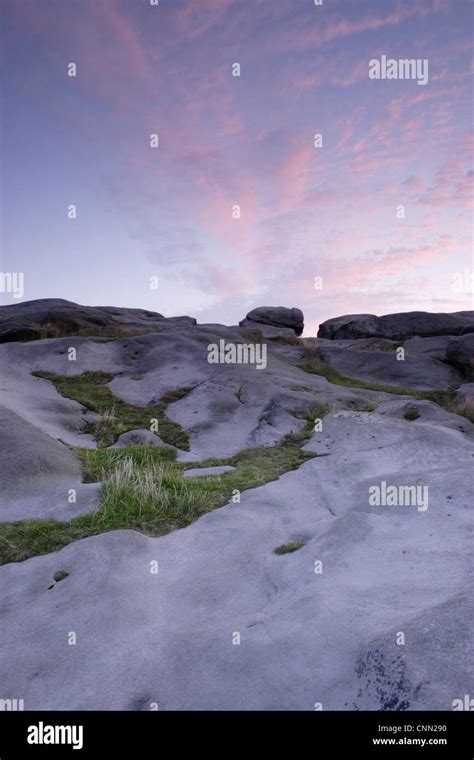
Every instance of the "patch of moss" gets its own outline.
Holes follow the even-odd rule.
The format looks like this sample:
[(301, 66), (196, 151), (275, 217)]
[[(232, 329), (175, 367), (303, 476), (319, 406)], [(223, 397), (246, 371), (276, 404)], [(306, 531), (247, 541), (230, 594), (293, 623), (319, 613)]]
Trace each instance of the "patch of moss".
[(295, 552), (296, 551), (304, 546), (306, 542), (299, 540), (291, 542), (282, 545), (273, 550), (276, 555), (281, 555)]
[(100, 419), (86, 424), (85, 432), (92, 434), (96, 439), (99, 447), (112, 445), (122, 433), (141, 428), (149, 429), (153, 419), (158, 421), (158, 432), (163, 441), (180, 449), (189, 450), (189, 441), (187, 433), (177, 424), (166, 416), (166, 407), (171, 403), (186, 395), (192, 388), (186, 387), (174, 390), (165, 394), (158, 403), (144, 406), (137, 406), (130, 404), (115, 396), (107, 385), (115, 377), (111, 372), (91, 371), (72, 376), (57, 375), (47, 372), (32, 372), (34, 376), (49, 380), (53, 383), (60, 394), (76, 401), (88, 409), (100, 415)]
[(63, 570), (59, 570), (61, 571), (57, 571), (54, 575), (53, 578), (55, 582), (59, 582), (65, 579), (65, 578), (69, 576), (68, 572)]

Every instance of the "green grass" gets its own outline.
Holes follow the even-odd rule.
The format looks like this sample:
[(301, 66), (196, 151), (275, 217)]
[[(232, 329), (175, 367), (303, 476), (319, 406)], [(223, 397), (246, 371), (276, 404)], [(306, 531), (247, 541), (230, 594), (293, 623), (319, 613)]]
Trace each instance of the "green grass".
[(356, 388), (399, 395), (407, 395), (422, 400), (428, 400), (442, 405), (452, 400), (454, 392), (458, 386), (453, 386), (445, 390), (441, 390), (419, 391), (398, 386), (393, 386), (382, 384), (372, 383), (347, 377), (343, 375), (322, 360), (317, 350), (312, 348), (304, 350), (303, 361), (300, 367), (306, 372), (319, 375), (326, 378), (330, 383), (345, 387)]
[(45, 372), (32, 372), (34, 376), (49, 380), (53, 383), (60, 394), (76, 401), (88, 409), (100, 415), (100, 419), (86, 424), (85, 432), (92, 434), (96, 439), (99, 447), (109, 446), (115, 442), (121, 434), (131, 430), (143, 428), (150, 429), (152, 419), (158, 420), (158, 434), (164, 442), (180, 449), (189, 450), (189, 441), (187, 433), (177, 424), (166, 416), (167, 405), (183, 397), (192, 389), (185, 387), (171, 391), (164, 395), (157, 404), (142, 406), (132, 405), (116, 397), (107, 385), (113, 378), (113, 374), (100, 371), (94, 371), (72, 376), (63, 376)]
[(405, 411), (404, 415), (404, 419), (408, 421), (413, 421), (419, 418), (420, 414), (418, 410), (413, 408), (410, 408)]
[(131, 457), (137, 465), (145, 468), (151, 464), (175, 462), (177, 454), (175, 449), (170, 447), (156, 446), (152, 444), (141, 444), (118, 448), (105, 448), (89, 449), (75, 448), (74, 450), (81, 460), (83, 477), (85, 483), (99, 482), (110, 472), (120, 465), (122, 460)]
[(444, 409), (451, 413), (466, 417), (471, 423), (474, 423), (474, 401), (470, 398), (462, 399), (455, 397), (444, 405)]
[(306, 410), (299, 415), (294, 415), (302, 419), (306, 420), (306, 423), (299, 431), (287, 433), (282, 439), (282, 445), (301, 445), (307, 442), (311, 437), (313, 432), (314, 432), (315, 420), (321, 419), (326, 415), (333, 411), (333, 407), (327, 404), (316, 402), (308, 407)]
[(304, 546), (306, 542), (299, 540), (291, 542), (282, 545), (273, 550), (276, 555), (281, 555), (295, 552), (296, 551)]
[[(302, 452), (298, 446), (281, 445), (276, 447), (247, 449), (230, 458), (222, 459), (212, 458), (199, 463), (176, 463), (167, 448), (142, 445), (121, 449), (82, 450), (81, 455), (86, 481), (102, 481), (100, 506), (93, 512), (75, 518), (68, 522), (62, 522), (52, 519), (0, 523), (0, 564), (22, 561), (30, 557), (57, 551), (73, 541), (113, 530), (133, 529), (155, 537), (189, 525), (201, 515), (227, 503), (236, 490), (241, 491), (259, 486), (276, 479), (284, 473), (297, 468), (316, 454)], [(204, 479), (183, 479), (182, 470), (199, 466), (207, 467), (221, 464), (234, 466), (238, 469)]]
[(39, 334), (38, 339), (47, 339), (67, 337), (88, 337), (99, 339), (104, 342), (140, 336), (152, 333), (161, 332), (163, 328), (157, 327), (145, 327), (122, 324), (118, 322), (107, 325), (91, 325), (87, 328), (79, 329), (72, 323), (68, 323), (66, 319), (64, 322), (56, 321), (58, 322), (49, 321), (42, 324), (31, 322), (31, 327), (37, 330)]
[[(343, 376), (339, 372), (323, 362), (317, 350), (312, 348), (305, 348), (303, 356), (303, 363), (298, 366), (306, 372), (319, 375), (324, 377), (331, 383), (342, 386), (411, 397), (418, 400), (426, 400), (437, 404), (447, 412), (463, 416), (474, 424), (474, 403), (469, 399), (463, 401), (456, 397), (455, 392), (459, 386), (455, 383), (445, 390), (430, 390), (424, 391), (380, 384), (370, 383)], [(373, 411), (372, 405), (368, 404), (366, 408), (359, 411)], [(416, 417), (405, 417), (405, 419), (416, 419)]]

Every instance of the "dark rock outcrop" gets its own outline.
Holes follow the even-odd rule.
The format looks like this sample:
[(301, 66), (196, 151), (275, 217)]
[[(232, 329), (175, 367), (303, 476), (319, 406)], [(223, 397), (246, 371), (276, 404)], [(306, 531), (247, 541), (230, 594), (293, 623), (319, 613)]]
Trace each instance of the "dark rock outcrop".
[(446, 361), (456, 367), (464, 374), (466, 378), (474, 380), (474, 332), (450, 340), (446, 349)]
[(117, 337), (150, 332), (155, 329), (161, 331), (170, 323), (175, 326), (191, 326), (196, 324), (196, 320), (188, 316), (174, 317), (169, 320), (159, 313), (142, 309), (111, 307), (98, 307), (84, 306), (62, 299), (39, 299), (0, 307), (0, 342), (24, 341), (80, 334)]
[(12, 319), (0, 324), (0, 342), (4, 343), (8, 342), (37, 340), (42, 337), (40, 329), (38, 329), (26, 323), (17, 322), (16, 320)]
[(249, 322), (251, 323), (267, 325), (279, 328), (290, 328), (294, 331), (296, 335), (301, 335), (304, 328), (304, 316), (302, 311), (298, 308), (276, 307), (259, 307), (252, 310), (246, 315), (246, 319), (239, 322), (240, 326), (249, 327)]
[(474, 331), (474, 312), (470, 311), (445, 313), (411, 312), (390, 314), (380, 317), (370, 314), (348, 315), (327, 320), (320, 325), (318, 333), (318, 338), (333, 339), (347, 339), (376, 337), (397, 340), (402, 340), (416, 336), (425, 337), (447, 335), (460, 335), (467, 331)]

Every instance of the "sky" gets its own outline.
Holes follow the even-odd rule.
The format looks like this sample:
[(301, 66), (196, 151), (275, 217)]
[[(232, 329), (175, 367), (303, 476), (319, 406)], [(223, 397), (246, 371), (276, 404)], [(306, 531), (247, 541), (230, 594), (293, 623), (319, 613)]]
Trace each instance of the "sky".
[[(139, 307), (171, 315), (188, 314), (203, 322), (236, 324), (250, 309), (267, 304), (302, 308), (308, 334), (315, 334), (320, 321), (344, 314), (408, 311), (455, 311), (473, 308), (472, 205), (473, 170), (472, 27), (474, 7), (471, 0), (321, 0), (205, 0), (125, 0), (0, 0), (1, 34), (0, 273), (24, 273), (23, 293), (0, 292), (2, 305), (51, 296), (83, 304)], [(429, 82), (420, 85), (417, 79), (370, 79), (369, 61), (382, 58), (428, 60)], [(158, 147), (152, 147), (150, 135), (158, 135)]]

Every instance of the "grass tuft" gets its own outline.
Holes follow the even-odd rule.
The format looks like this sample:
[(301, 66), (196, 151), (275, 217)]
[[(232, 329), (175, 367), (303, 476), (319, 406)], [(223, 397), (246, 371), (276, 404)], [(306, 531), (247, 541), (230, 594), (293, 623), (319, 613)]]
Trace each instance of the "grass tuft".
[[(113, 530), (132, 529), (154, 536), (160, 536), (178, 528), (184, 528), (203, 514), (226, 504), (235, 493), (260, 486), (299, 466), (316, 455), (302, 451), (296, 446), (281, 446), (246, 449), (232, 457), (224, 459), (211, 458), (200, 463), (178, 463), (173, 460), (175, 452), (162, 447), (141, 445), (122, 449), (81, 450), (85, 479), (90, 482), (102, 482), (100, 506), (94, 511), (65, 522), (52, 519), (42, 520), (28, 520), (0, 523), (0, 564), (22, 561), (34, 556), (57, 551), (73, 541)], [(184, 479), (181, 471), (198, 466), (207, 467), (221, 464), (235, 466), (236, 470), (203, 479)]]
[(451, 413), (463, 416), (468, 419), (472, 423), (474, 423), (474, 398), (471, 397), (463, 399), (456, 397), (455, 397), (444, 405), (445, 410)]
[(315, 428), (316, 421), (321, 418), (334, 411), (334, 407), (324, 403), (316, 402), (312, 404), (303, 412), (296, 416), (302, 419), (306, 420), (306, 424), (297, 431), (288, 433), (283, 436), (281, 443), (284, 445), (301, 445), (305, 443), (311, 438)]
[(86, 423), (85, 432), (92, 434), (100, 447), (112, 445), (122, 433), (141, 428), (150, 429), (152, 419), (158, 420), (158, 432), (163, 441), (180, 449), (189, 450), (189, 441), (187, 433), (177, 424), (166, 416), (166, 407), (172, 402), (184, 397), (192, 389), (188, 387), (176, 389), (165, 394), (158, 403), (145, 406), (135, 406), (116, 397), (107, 385), (113, 378), (113, 374), (100, 371), (90, 371), (79, 375), (69, 376), (56, 375), (48, 372), (37, 371), (32, 373), (34, 376), (49, 380), (53, 383), (60, 394), (76, 401), (88, 409), (100, 415), (100, 419)]

